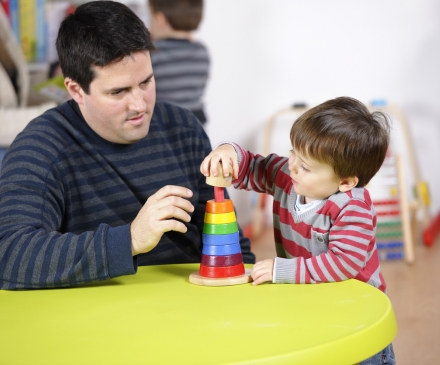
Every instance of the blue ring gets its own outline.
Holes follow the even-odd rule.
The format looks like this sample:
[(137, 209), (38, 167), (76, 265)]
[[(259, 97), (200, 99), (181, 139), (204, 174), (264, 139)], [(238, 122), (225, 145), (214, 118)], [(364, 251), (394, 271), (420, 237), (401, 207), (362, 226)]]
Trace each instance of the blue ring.
[(239, 242), (239, 233), (238, 231), (230, 234), (217, 235), (209, 234), (203, 234), (202, 238), (202, 242), (207, 245), (228, 245)]
[(241, 252), (241, 248), (239, 243), (233, 243), (235, 244), (217, 246), (219, 245), (203, 245), (202, 253), (206, 255), (215, 256), (224, 256), (229, 255), (236, 254)]

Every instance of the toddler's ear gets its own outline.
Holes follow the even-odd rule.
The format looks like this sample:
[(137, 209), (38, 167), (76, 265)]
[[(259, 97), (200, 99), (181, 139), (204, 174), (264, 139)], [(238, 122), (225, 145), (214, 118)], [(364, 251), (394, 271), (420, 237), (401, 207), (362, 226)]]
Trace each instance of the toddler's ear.
[(354, 176), (356, 177), (351, 177), (345, 178), (340, 181), (339, 187), (339, 191), (343, 192), (347, 192), (354, 188), (358, 184), (359, 180), (358, 177)]

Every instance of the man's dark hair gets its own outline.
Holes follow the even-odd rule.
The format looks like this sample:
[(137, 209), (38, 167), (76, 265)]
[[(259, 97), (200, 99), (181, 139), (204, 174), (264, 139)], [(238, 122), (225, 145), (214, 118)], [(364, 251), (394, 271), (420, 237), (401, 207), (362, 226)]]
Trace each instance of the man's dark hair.
[(61, 24), (56, 42), (56, 46), (61, 67), (64, 77), (69, 77), (80, 85), (84, 92), (89, 93), (89, 87), (95, 76), (94, 66), (103, 67), (129, 56), (136, 52), (149, 51), (155, 50), (148, 30), (142, 21), (125, 5), (112, 1), (93, 1), (79, 6), (74, 13), (67, 16)]
[(388, 117), (383, 113), (378, 111), (370, 112), (365, 105), (355, 99), (347, 97), (340, 97), (325, 102), (307, 111), (294, 122), (290, 132), (290, 137), (293, 148), (304, 155), (333, 167), (335, 173), (340, 179), (357, 176), (359, 180), (357, 187), (364, 187), (380, 168), (385, 158), (388, 149), (390, 128)]
[(187, 31), (191, 31), (197, 29), (202, 18), (203, 8), (203, 0), (149, 0), (149, 4), (152, 12), (162, 12), (169, 23), (174, 30)]

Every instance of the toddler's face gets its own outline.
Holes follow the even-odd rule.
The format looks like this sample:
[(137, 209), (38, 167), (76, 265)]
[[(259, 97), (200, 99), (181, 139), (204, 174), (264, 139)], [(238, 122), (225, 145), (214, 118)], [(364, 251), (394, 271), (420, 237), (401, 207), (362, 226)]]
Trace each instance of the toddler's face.
[(341, 181), (335, 174), (332, 166), (318, 161), (302, 155), (293, 149), (289, 158), (288, 164), (289, 164), (290, 177), (292, 178), (294, 189), (296, 193), (305, 197), (307, 202), (324, 199), (339, 191)]

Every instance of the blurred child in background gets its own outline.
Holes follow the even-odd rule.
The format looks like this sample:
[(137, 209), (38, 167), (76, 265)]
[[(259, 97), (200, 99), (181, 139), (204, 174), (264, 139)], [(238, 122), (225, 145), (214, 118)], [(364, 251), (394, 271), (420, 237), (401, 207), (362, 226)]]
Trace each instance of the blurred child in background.
[(203, 0), (149, 0), (151, 16), (150, 29), (153, 41), (157, 51), (151, 53), (151, 57), (156, 85), (156, 99), (171, 102), (192, 111), (203, 125), (207, 121), (203, 104), (203, 96), (209, 72), (210, 61), (206, 47), (201, 43), (193, 39), (193, 31), (197, 29), (202, 18), (203, 6)]

